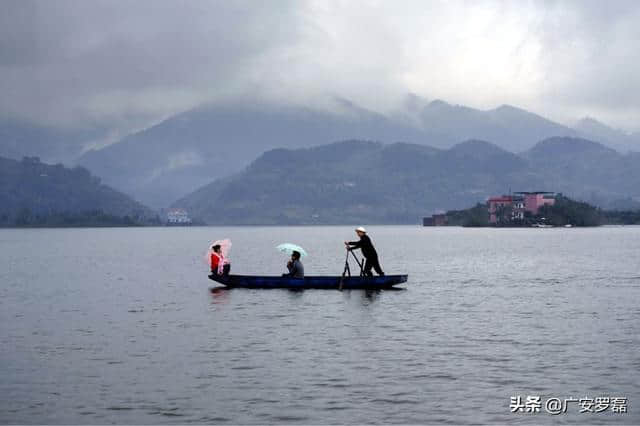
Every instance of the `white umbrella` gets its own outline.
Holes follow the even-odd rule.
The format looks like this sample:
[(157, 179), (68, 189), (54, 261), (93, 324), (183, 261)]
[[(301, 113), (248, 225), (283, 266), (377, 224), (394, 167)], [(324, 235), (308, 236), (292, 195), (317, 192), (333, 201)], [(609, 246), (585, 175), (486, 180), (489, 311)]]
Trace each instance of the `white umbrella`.
[(285, 243), (278, 245), (276, 248), (280, 251), (290, 255), (295, 251), (299, 252), (301, 256), (302, 257), (303, 257), (307, 256), (307, 252), (301, 247), (295, 244), (289, 243)]

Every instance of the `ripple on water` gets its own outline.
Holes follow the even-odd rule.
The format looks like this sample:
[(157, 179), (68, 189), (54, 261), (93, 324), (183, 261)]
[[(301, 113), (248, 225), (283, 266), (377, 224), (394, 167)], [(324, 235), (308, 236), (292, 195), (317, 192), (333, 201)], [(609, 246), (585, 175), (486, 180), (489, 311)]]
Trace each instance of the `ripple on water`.
[[(10, 270), (8, 279), (0, 280), (1, 382), (0, 419), (16, 423), (278, 423), (293, 424), (392, 423), (499, 423), (640, 423), (639, 414), (631, 410), (624, 418), (611, 416), (515, 417), (508, 410), (509, 396), (542, 393), (556, 397), (618, 395), (640, 401), (640, 358), (637, 354), (640, 332), (640, 275), (640, 228), (573, 230), (568, 234), (511, 230), (431, 229), (412, 227), (372, 227), (371, 232), (386, 270), (411, 274), (405, 290), (372, 292), (208, 290), (209, 280), (195, 259), (212, 238), (228, 236), (234, 240), (233, 269), (243, 273), (279, 273), (284, 259), (272, 247), (288, 235), (304, 246), (326, 251), (304, 262), (310, 274), (337, 264), (338, 274), (345, 259), (334, 245), (352, 235), (351, 227), (295, 228), (193, 228), (175, 229), (45, 230), (18, 232), (15, 244), (0, 247), (0, 274)], [(33, 274), (33, 253), (47, 240), (47, 274)]]

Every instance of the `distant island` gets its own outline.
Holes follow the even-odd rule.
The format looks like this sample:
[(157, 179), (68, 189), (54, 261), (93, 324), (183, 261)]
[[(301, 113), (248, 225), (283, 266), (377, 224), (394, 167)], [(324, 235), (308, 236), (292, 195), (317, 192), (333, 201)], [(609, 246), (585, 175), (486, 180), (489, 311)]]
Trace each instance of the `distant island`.
[(633, 211), (603, 210), (584, 202), (576, 201), (560, 194), (545, 192), (523, 192), (512, 195), (506, 195), (490, 197), (486, 203), (478, 203), (473, 207), (461, 210), (453, 210), (423, 218), (423, 226), (501, 227), (589, 227), (610, 224), (640, 224), (640, 211)]
[(155, 212), (121, 193), (103, 184), (87, 170), (81, 167), (70, 169), (60, 164), (52, 165), (42, 163), (38, 157), (25, 157), (20, 161), (0, 157), (0, 227), (74, 227), (97, 226), (139, 226), (160, 224), (160, 220)]

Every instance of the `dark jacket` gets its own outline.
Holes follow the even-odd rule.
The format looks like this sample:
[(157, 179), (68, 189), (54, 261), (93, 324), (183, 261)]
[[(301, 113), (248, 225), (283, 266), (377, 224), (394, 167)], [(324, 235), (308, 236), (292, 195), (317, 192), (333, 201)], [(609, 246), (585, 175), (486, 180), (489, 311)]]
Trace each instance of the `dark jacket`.
[(287, 263), (287, 267), (289, 271), (288, 277), (289, 276), (295, 278), (304, 278), (304, 268), (302, 264), (299, 260), (295, 260), (295, 261)]
[(357, 249), (361, 249), (362, 255), (366, 258), (372, 259), (378, 256), (376, 251), (368, 235), (363, 234), (359, 241), (348, 242), (349, 246), (351, 246), (351, 250)]

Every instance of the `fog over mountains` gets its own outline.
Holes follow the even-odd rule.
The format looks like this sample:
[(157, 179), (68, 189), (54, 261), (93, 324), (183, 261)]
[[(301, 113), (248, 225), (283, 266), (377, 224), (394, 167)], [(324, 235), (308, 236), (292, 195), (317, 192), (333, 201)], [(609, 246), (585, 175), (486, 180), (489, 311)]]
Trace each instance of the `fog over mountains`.
[(631, 151), (640, 151), (640, 133), (626, 133), (620, 130), (608, 126), (591, 117), (585, 117), (577, 122), (574, 127), (581, 135), (590, 139), (598, 141), (622, 152)]
[[(290, 105), (276, 105), (263, 102), (228, 102), (196, 108), (171, 117), (147, 129), (130, 135), (101, 149), (86, 151), (87, 144), (104, 136), (104, 130), (80, 131), (62, 130), (6, 120), (0, 123), (0, 155), (18, 159), (25, 155), (39, 155), (44, 161), (83, 165), (109, 185), (154, 208), (165, 207), (194, 190), (215, 180), (241, 172), (256, 158), (266, 151), (277, 148), (305, 148), (348, 139), (378, 141), (386, 143), (402, 142), (445, 150), (465, 140), (484, 140), (512, 154), (523, 153), (540, 141), (554, 137), (580, 137), (600, 142), (621, 152), (640, 149), (640, 138), (611, 128), (591, 118), (582, 119), (572, 128), (519, 108), (505, 105), (489, 110), (481, 110), (437, 100), (429, 102), (414, 95), (408, 95), (403, 107), (387, 115), (362, 108), (346, 99), (336, 98), (324, 109)], [(459, 207), (444, 204), (443, 208)]]
[(622, 152), (640, 151), (640, 135), (624, 133), (639, 130), (640, 94), (640, 3), (633, 1), (507, 2), (497, 0), (429, 2), (320, 2), (312, 0), (272, 2), (176, 2), (168, 0), (96, 1), (59, 0), (55, 1), (5, 0), (0, 15), (0, 155), (20, 161), (22, 155), (39, 156), (43, 162), (85, 166), (103, 182), (152, 207), (164, 207), (215, 179), (240, 173), (265, 151), (277, 148), (297, 149), (351, 139), (378, 141), (389, 144), (400, 142), (445, 149), (470, 139), (487, 141), (513, 154), (523, 153), (540, 141), (554, 137), (585, 138)]
[[(515, 153), (524, 151), (543, 139), (556, 136), (585, 137), (595, 139), (584, 129), (573, 129), (524, 110), (506, 105), (486, 111), (450, 104), (438, 100), (430, 102), (408, 102), (407, 108), (387, 116), (360, 107), (343, 99), (336, 99), (333, 110), (321, 110), (304, 107), (238, 103), (224, 104), (194, 109), (172, 117), (150, 128), (126, 137), (121, 141), (100, 150), (90, 151), (80, 158), (79, 163), (103, 178), (109, 184), (154, 207), (162, 207), (207, 182), (240, 171), (265, 150), (277, 148), (296, 148), (313, 146), (348, 139), (372, 140), (386, 142), (405, 142), (444, 148), (469, 139), (479, 139), (489, 141), (506, 150)], [(635, 140), (618, 135), (617, 139), (608, 135), (605, 143), (620, 149), (634, 148), (637, 144)]]
[(179, 197), (212, 180), (240, 171), (265, 150), (281, 147), (291, 148), (312, 146), (349, 138), (420, 141), (426, 138), (435, 145), (446, 145), (451, 142), (446, 136), (427, 136), (429, 133), (370, 111), (358, 108), (346, 102), (340, 102), (341, 112), (322, 111), (311, 108), (257, 104), (227, 104), (200, 108), (180, 114), (146, 130), (132, 135), (117, 143), (97, 151), (90, 151), (80, 159), (80, 163), (104, 178), (106, 182), (129, 193), (147, 204), (154, 206), (165, 206)]
[(105, 128), (95, 127), (91, 128), (67, 129), (35, 124), (23, 120), (0, 118), (0, 156), (18, 160), (25, 156), (39, 156), (44, 162), (74, 164), (80, 156), (94, 141), (104, 138), (108, 132)]

